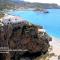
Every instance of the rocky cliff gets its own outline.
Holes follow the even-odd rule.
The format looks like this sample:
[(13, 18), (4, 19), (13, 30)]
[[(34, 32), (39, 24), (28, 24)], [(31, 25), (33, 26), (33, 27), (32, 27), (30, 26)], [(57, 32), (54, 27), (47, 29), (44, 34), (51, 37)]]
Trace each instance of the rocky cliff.
[[(18, 56), (25, 56), (23, 57), (27, 56), (27, 55), (32, 57), (33, 56), (38, 53), (40, 54), (38, 55), (44, 54), (48, 51), (49, 45), (49, 41), (53, 40), (52, 39), (45, 31), (42, 26), (34, 25), (35, 24), (30, 24), (30, 23), (26, 21), (22, 21), (18, 23), (8, 23), (12, 20), (8, 19), (10, 21), (8, 22), (7, 20), (7, 24), (4, 24), (4, 21), (0, 22), (3, 24), (0, 24), (0, 47), (8, 47), (8, 49), (4, 52), (9, 51), (9, 57), (10, 55), (9, 59), (11, 60), (11, 58), (15, 60), (17, 60), (21, 58)], [(0, 51), (1, 53), (1, 49)], [(13, 57), (15, 58), (12, 58)]]

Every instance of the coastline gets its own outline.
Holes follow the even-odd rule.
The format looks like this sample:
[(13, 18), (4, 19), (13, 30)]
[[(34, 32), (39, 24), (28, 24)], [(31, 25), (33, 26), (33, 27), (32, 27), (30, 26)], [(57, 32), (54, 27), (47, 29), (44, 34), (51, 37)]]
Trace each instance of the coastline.
[[(58, 60), (58, 57), (60, 57), (60, 38), (59, 38), (52, 36), (50, 37), (52, 37), (52, 41), (49, 42), (50, 46), (49, 50), (48, 51), (48, 55), (45, 60), (49, 60), (47, 59), (51, 60)], [(53, 55), (50, 57), (50, 56), (52, 53)], [(42, 58), (41, 60), (43, 60)], [(48, 57), (49, 58), (47, 58), (47, 57)]]

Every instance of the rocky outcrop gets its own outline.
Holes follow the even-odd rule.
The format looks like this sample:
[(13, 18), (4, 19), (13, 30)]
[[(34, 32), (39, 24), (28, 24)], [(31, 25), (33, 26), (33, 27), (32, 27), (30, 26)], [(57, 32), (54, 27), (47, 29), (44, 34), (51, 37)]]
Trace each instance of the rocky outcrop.
[(44, 13), (48, 13), (50, 12), (46, 9), (39, 8), (35, 8), (34, 11)]
[[(53, 39), (45, 32), (45, 31), (42, 26), (38, 26), (33, 24), (28, 23), (30, 22), (24, 21), (22, 21), (18, 23), (14, 23), (12, 24), (10, 23), (5, 25), (4, 23), (4, 25), (0, 27), (0, 47), (8, 47), (9, 49), (9, 50), (7, 48), (7, 51), (9, 51), (11, 58), (13, 59), (13, 56), (15, 60), (19, 58), (18, 56), (24, 56), (29, 54), (29, 56), (33, 55), (37, 53), (44, 54), (48, 51), (49, 45), (49, 41)], [(28, 59), (27, 57), (26, 59)]]

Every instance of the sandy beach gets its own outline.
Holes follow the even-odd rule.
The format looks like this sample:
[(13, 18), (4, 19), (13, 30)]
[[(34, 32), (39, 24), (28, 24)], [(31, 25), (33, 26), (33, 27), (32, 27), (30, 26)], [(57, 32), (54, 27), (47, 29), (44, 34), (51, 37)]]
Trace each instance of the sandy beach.
[(53, 56), (48, 60), (60, 60), (60, 39), (58, 38), (52, 37), (52, 41), (50, 43), (50, 48), (51, 48), (53, 49), (49, 51), (50, 55), (52, 53), (54, 53), (55, 56)]

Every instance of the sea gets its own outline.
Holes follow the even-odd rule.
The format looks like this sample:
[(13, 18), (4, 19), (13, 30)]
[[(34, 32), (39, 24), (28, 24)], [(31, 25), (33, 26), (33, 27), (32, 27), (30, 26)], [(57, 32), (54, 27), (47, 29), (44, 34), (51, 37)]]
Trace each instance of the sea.
[(43, 26), (43, 27), (49, 35), (60, 38), (60, 9), (47, 9), (49, 13), (37, 12), (39, 11), (26, 10), (20, 11), (22, 10), (14, 10), (9, 12), (10, 15), (19, 16), (28, 21), (34, 24)]

